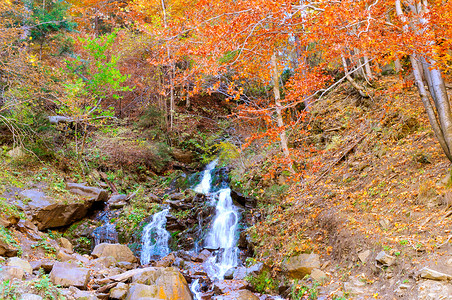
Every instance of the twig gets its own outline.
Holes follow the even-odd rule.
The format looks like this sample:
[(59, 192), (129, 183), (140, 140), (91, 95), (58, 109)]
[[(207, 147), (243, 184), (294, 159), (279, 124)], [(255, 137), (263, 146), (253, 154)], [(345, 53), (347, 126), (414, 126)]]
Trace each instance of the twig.
[(313, 184), (317, 184), (326, 174), (330, 172), (333, 167), (338, 163), (350, 152), (363, 140), (367, 137), (367, 134), (365, 134), (354, 143), (337, 159), (330, 165), (328, 169), (321, 174), (315, 181)]

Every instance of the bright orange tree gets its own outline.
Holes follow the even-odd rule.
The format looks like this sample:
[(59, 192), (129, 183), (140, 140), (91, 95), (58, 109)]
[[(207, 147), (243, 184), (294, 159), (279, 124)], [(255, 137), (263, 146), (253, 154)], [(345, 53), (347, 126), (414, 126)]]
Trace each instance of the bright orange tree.
[[(268, 126), (265, 132), (257, 133), (256, 137), (264, 135), (283, 140), (282, 133), (292, 121), (287, 111), (303, 102), (307, 109), (312, 101), (318, 101), (333, 86), (345, 79), (349, 80), (362, 96), (367, 97), (368, 92), (364, 85), (357, 82), (349, 75), (360, 72), (370, 82), (379, 65), (389, 63), (410, 55), (414, 73), (422, 73), (429, 86), (429, 95), (423, 88), (422, 77), (416, 77), (418, 87), (434, 130), (446, 155), (451, 159), (452, 137), (452, 121), (442, 73), (451, 67), (450, 47), (452, 30), (450, 22), (451, 1), (406, 1), (384, 0), (360, 1), (351, 0), (337, 1), (313, 1), (229, 0), (215, 1), (199, 0), (188, 3), (181, 1), (155, 1), (154, 6), (166, 7), (165, 13), (154, 14), (143, 5), (148, 1), (135, 0), (136, 8), (147, 15), (153, 30), (148, 30), (162, 42), (162, 51), (167, 51), (171, 44), (171, 59), (185, 55), (192, 59), (191, 78), (197, 83), (193, 91), (202, 89), (221, 91), (239, 104), (237, 113), (240, 117), (264, 121)], [(284, 69), (290, 69), (293, 75), (284, 87), (285, 97), (279, 99), (279, 93), (274, 92), (275, 102), (267, 97), (247, 98), (246, 89), (249, 80), (265, 85), (276, 86), (281, 80), (274, 80), (275, 71), (278, 79)], [(345, 74), (341, 80), (334, 82), (325, 73), (332, 68), (341, 68)], [(319, 63), (313, 64), (306, 59), (314, 54), (319, 57)], [(282, 159), (290, 165), (291, 156)], [(272, 58), (276, 58), (276, 68), (272, 64)], [(284, 121), (281, 126), (280, 114)]]

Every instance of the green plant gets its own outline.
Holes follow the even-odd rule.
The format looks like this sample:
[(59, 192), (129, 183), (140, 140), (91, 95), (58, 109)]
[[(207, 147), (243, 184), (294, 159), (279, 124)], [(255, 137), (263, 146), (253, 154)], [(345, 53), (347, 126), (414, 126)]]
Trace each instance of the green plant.
[(30, 283), (36, 293), (41, 295), (44, 299), (53, 300), (60, 299), (64, 299), (61, 295), (61, 294), (57, 286), (52, 283), (48, 275), (44, 274), (41, 278), (36, 279)]
[(41, 247), (43, 250), (44, 248), (45, 253), (49, 255), (55, 255), (57, 251), (56, 251), (55, 247), (52, 246), (48, 240), (47, 242), (47, 238), (43, 237), (42, 237), (40, 241), (35, 244), (31, 245), (32, 248), (36, 248)]
[(277, 289), (279, 283), (276, 279), (272, 278), (270, 272), (266, 270), (265, 270), (260, 273), (260, 274), (256, 276), (252, 276), (250, 275), (244, 278), (256, 289), (257, 292), (262, 293), (268, 293)]
[(315, 282), (313, 284), (311, 287), (306, 286), (298, 283), (298, 280), (295, 280), (294, 284), (292, 285), (291, 294), (291, 298), (296, 300), (307, 299), (305, 298), (307, 295), (308, 299), (313, 299), (311, 300), (317, 299), (318, 295), (318, 289), (319, 283)]
[(9, 280), (5, 280), (0, 283), (0, 299), (10, 299), (14, 300), (18, 299), (19, 293), (18, 295), (17, 287), (18, 289), (18, 284), (17, 282), (13, 282)]
[(20, 246), (13, 237), (11, 233), (8, 229), (1, 225), (0, 226), (0, 240), (9, 245), (12, 246), (18, 250), (18, 254), (20, 255), (22, 254), (22, 250)]

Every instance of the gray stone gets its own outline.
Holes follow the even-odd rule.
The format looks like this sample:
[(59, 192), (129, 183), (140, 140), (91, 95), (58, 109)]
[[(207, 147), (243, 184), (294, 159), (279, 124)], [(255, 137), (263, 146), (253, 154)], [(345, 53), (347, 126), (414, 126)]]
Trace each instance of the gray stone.
[(20, 267), (25, 273), (32, 274), (33, 270), (33, 269), (29, 262), (25, 260), (21, 259), (17, 257), (11, 257), (6, 261), (6, 265), (9, 266), (13, 266)]
[(126, 270), (130, 270), (134, 268), (134, 264), (129, 262), (121, 261), (122, 262), (117, 262), (116, 265), (119, 269), (120, 268)]
[(90, 187), (83, 184), (73, 183), (67, 183), (67, 187), (70, 192), (90, 199), (95, 202), (106, 202), (108, 198), (108, 194), (106, 190), (95, 187)]
[(393, 264), (395, 263), (395, 259), (397, 259), (393, 256), (389, 255), (384, 251), (382, 251), (378, 253), (375, 259), (377, 259), (375, 260), (383, 265), (388, 266), (394, 265)]
[(164, 299), (168, 299), (170, 298), (166, 298), (164, 292), (160, 290), (157, 286), (153, 285), (152, 286), (148, 285), (133, 283), (132, 285), (131, 283), (129, 290), (125, 299), (128, 300), (143, 300)]
[(429, 280), (424, 280), (418, 283), (417, 298), (419, 300), (450, 300), (452, 293), (452, 285), (448, 283), (444, 282), (435, 281)]
[(23, 279), (24, 275), (24, 271), (21, 267), (13, 266), (2, 266), (0, 269), (0, 281), (3, 281), (15, 279)]
[(21, 201), (17, 201), (17, 205), (21, 207), (34, 223), (36, 223), (39, 230), (50, 228), (60, 227), (72, 224), (72, 223), (81, 219), (86, 216), (93, 203), (92, 201), (80, 201), (76, 199), (65, 201), (56, 200), (47, 196), (42, 192), (38, 190), (23, 190), (19, 195)]
[(54, 284), (63, 286), (64, 287), (68, 287), (72, 286), (77, 287), (85, 290), (89, 279), (89, 270), (86, 268), (79, 267), (75, 264), (56, 262), (54, 265), (50, 274), (50, 279)]
[(224, 275), (224, 279), (233, 279), (234, 275), (234, 273), (235, 269), (233, 268), (229, 268), (231, 269), (228, 269)]
[(117, 244), (113, 244), (101, 243), (95, 247), (91, 255), (96, 258), (108, 256), (112, 256), (113, 257), (118, 261), (124, 261), (132, 263), (136, 261), (137, 261), (137, 259), (134, 255), (132, 251), (125, 245)]
[(19, 299), (20, 300), (42, 300), (44, 299), (40, 296), (35, 294), (25, 293), (27, 294), (22, 294)]
[(118, 283), (116, 287), (112, 288), (110, 291), (110, 298), (115, 299), (123, 300), (126, 298), (129, 288), (129, 287), (127, 284), (123, 283)]
[(320, 265), (319, 256), (316, 254), (302, 254), (295, 256), (291, 257), (282, 262), (282, 266), (284, 270), (288, 272), (289, 276), (293, 278), (302, 279), (307, 275), (310, 275), (313, 269), (319, 269)]
[(452, 276), (448, 274), (439, 272), (426, 267), (425, 267), (421, 269), (419, 273), (419, 276), (424, 279), (428, 279), (442, 281), (447, 281), (452, 279)]
[(59, 243), (63, 249), (64, 248), (69, 254), (73, 253), (73, 246), (68, 239), (62, 237), (59, 239)]
[(363, 263), (366, 263), (368, 259), (372, 252), (370, 250), (367, 250), (360, 252), (358, 255), (359, 260)]
[(248, 282), (244, 280), (219, 280), (214, 283), (214, 291), (218, 294), (223, 294), (228, 293), (234, 291), (246, 289), (248, 286)]

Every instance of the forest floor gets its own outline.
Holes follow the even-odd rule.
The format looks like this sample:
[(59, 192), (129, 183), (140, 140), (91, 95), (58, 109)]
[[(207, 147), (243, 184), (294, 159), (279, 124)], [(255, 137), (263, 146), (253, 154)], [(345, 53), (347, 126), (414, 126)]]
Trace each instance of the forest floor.
[[(419, 293), (414, 284), (420, 268), (426, 266), (436, 266), (437, 271), (452, 271), (447, 262), (452, 256), (450, 210), (452, 204), (450, 163), (443, 153), (432, 131), (415, 87), (402, 88), (398, 77), (386, 77), (375, 84), (373, 98), (363, 100), (351, 95), (347, 85), (343, 85), (325, 100), (316, 104), (311, 111), (315, 117), (311, 122), (311, 134), (318, 146), (323, 143), (323, 148), (306, 163), (313, 167), (304, 175), (304, 181), (294, 185), (280, 204), (263, 208), (266, 218), (253, 228), (266, 242), (259, 244), (259, 253), (272, 265), (286, 257), (299, 253), (319, 253), (329, 279), (325, 293), (330, 296), (339, 291), (344, 295), (360, 294), (360, 289), (368, 287), (367, 296), (384, 299), (400, 296), (411, 299)], [(381, 250), (397, 258), (395, 265), (383, 268), (375, 263), (375, 257)], [(355, 290), (346, 287), (353, 278), (364, 284)], [(367, 250), (372, 251), (368, 261), (362, 262), (357, 255)], [(402, 295), (395, 292), (402, 283), (410, 286)]]

